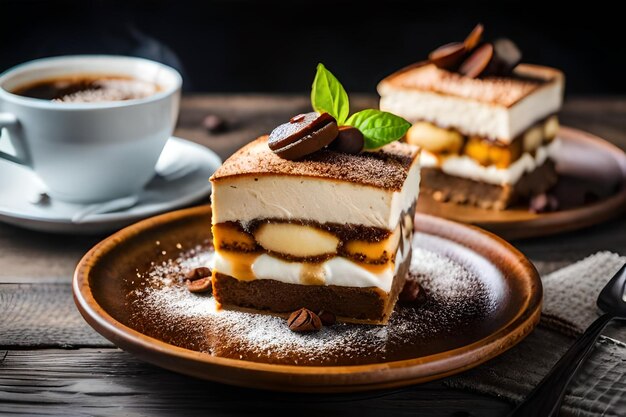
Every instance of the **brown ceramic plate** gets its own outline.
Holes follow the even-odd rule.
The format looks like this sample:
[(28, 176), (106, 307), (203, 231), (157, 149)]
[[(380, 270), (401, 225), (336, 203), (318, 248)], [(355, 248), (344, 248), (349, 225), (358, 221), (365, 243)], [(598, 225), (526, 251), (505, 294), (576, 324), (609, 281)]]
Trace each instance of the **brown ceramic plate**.
[(416, 215), (417, 232), (413, 245), (415, 266), (412, 271), (426, 289), (426, 299), (421, 304), (398, 304), (388, 326), (338, 324), (313, 334), (292, 333), (287, 329), (284, 319), (267, 315), (215, 310), (212, 297), (189, 293), (181, 282), (185, 270), (208, 261), (212, 252), (210, 241), (210, 206), (204, 206), (174, 212), (148, 219), (122, 230), (103, 241), (86, 254), (77, 267), (73, 283), (75, 301), (82, 315), (93, 328), (118, 346), (153, 364), (188, 375), (229, 384), (272, 390), (316, 392), (356, 391), (401, 386), (433, 380), (467, 370), (507, 350), (524, 338), (539, 321), (542, 296), (541, 282), (532, 264), (519, 252), (503, 240), (480, 229), (421, 214)]
[(438, 202), (426, 195), (421, 195), (418, 204), (418, 211), (481, 227), (499, 235), (506, 239), (512, 239), (543, 236), (583, 228), (606, 221), (623, 213), (626, 207), (626, 153), (603, 139), (573, 128), (561, 127), (558, 136), (562, 139), (563, 147), (557, 163), (557, 169), (562, 177), (555, 190), (565, 208), (556, 212), (537, 214), (530, 212), (527, 207), (515, 207), (502, 211), (495, 211), (472, 207)]

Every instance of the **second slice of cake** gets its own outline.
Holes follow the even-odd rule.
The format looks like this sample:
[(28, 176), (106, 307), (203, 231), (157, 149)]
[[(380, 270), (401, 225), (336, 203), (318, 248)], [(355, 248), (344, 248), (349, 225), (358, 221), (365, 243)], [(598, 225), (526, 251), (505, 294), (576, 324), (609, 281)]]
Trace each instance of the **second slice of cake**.
[(324, 149), (297, 161), (282, 159), (270, 150), (265, 136), (253, 141), (230, 157), (212, 177), (213, 231), (216, 256), (213, 274), (213, 289), (216, 300), (225, 308), (244, 308), (283, 314), (305, 307), (313, 311), (325, 310), (334, 313), (340, 320), (378, 324), (387, 322), (403, 286), (410, 262), (414, 212), (419, 189), (419, 149), (396, 141), (376, 151), (350, 154)]
[(520, 63), (521, 53), (512, 41), (503, 39), (480, 43), (483, 29), (479, 24), (463, 43), (457, 42), (442, 46), (430, 54), (430, 60), (407, 67), (385, 78), (377, 87), (381, 97), (380, 108), (403, 117), (414, 123), (406, 135), (407, 142), (422, 147), (422, 191), (437, 200), (501, 210), (548, 191), (558, 181), (554, 162), (559, 152), (557, 133), (559, 126), (557, 115), (561, 107), (564, 85), (564, 77), (561, 71), (547, 67)]

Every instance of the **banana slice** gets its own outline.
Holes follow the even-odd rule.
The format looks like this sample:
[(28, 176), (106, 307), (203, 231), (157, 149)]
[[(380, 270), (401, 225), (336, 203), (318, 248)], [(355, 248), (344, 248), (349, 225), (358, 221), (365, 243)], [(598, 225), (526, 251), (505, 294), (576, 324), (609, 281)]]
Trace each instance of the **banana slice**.
[(256, 230), (254, 234), (256, 240), (264, 249), (274, 252), (282, 254), (305, 258), (330, 254), (335, 254), (340, 240), (334, 235), (330, 233), (310, 226), (286, 223), (264, 223)]
[(406, 137), (408, 143), (419, 146), (433, 153), (449, 153), (458, 154), (463, 144), (463, 137), (459, 132), (452, 130), (438, 127), (428, 122), (415, 122), (407, 132)]
[(558, 118), (556, 115), (549, 117), (546, 121), (544, 125), (544, 136), (546, 140), (551, 140), (555, 138), (558, 132), (559, 128), (559, 123)]
[(543, 126), (534, 126), (526, 131), (523, 138), (523, 147), (525, 152), (532, 152), (539, 148), (542, 144), (545, 136)]

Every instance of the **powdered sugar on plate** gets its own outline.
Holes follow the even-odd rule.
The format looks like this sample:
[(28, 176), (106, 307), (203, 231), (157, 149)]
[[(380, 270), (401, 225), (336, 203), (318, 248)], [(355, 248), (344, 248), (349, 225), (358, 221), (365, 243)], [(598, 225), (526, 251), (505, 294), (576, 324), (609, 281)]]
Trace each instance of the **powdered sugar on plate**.
[(387, 326), (360, 325), (339, 323), (315, 333), (294, 333), (287, 328), (285, 319), (269, 315), (216, 309), (212, 296), (190, 293), (183, 283), (184, 274), (191, 268), (211, 264), (213, 253), (210, 246), (199, 246), (182, 254), (178, 257), (153, 265), (146, 273), (126, 281), (129, 288), (127, 304), (130, 308), (130, 326), (141, 332), (175, 345), (217, 356), (272, 363), (307, 365), (348, 365), (405, 359), (432, 354), (456, 348), (483, 338), (503, 323), (501, 318), (495, 314), (502, 301), (504, 290), (504, 280), (499, 271), (485, 259), (463, 246), (434, 236), (416, 233), (413, 242), (413, 258), (411, 264), (411, 278), (419, 280), (427, 295), (425, 302), (419, 305), (398, 304)]

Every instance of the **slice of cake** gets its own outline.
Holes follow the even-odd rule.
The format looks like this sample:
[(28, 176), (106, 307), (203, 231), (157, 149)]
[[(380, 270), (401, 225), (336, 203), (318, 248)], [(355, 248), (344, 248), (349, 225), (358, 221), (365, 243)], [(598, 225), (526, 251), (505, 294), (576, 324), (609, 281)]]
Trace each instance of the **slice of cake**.
[(449, 44), (433, 52), (429, 61), (416, 64), (399, 71), (386, 78), (379, 84), (380, 108), (403, 117), (414, 123), (406, 136), (407, 142), (422, 146), (422, 191), (439, 200), (502, 210), (523, 198), (544, 192), (556, 183), (557, 178), (553, 158), (558, 151), (558, 142), (555, 138), (559, 127), (557, 114), (561, 107), (564, 85), (564, 75), (556, 69), (526, 64), (517, 65), (522, 56), (509, 40), (478, 44), (483, 27), (477, 27), (481, 32), (477, 35), (475, 30), (465, 42)]
[[(396, 141), (371, 152), (349, 153), (327, 147), (294, 160), (284, 158), (286, 148), (292, 154), (291, 145), (281, 144), (279, 155), (268, 146), (268, 137), (264, 136), (252, 142), (235, 153), (212, 175), (213, 235), (216, 254), (213, 275), (213, 290), (216, 301), (224, 308), (244, 308), (280, 314), (288, 314), (303, 307), (315, 312), (329, 311), (344, 321), (383, 324), (387, 322), (403, 286), (410, 262), (413, 219), (420, 181), (419, 149)], [(318, 133), (322, 136), (329, 129), (323, 117), (316, 113), (318, 121), (309, 125), (304, 140)], [(309, 114), (292, 118), (292, 123), (308, 122)], [(310, 140), (324, 146), (326, 141)]]

